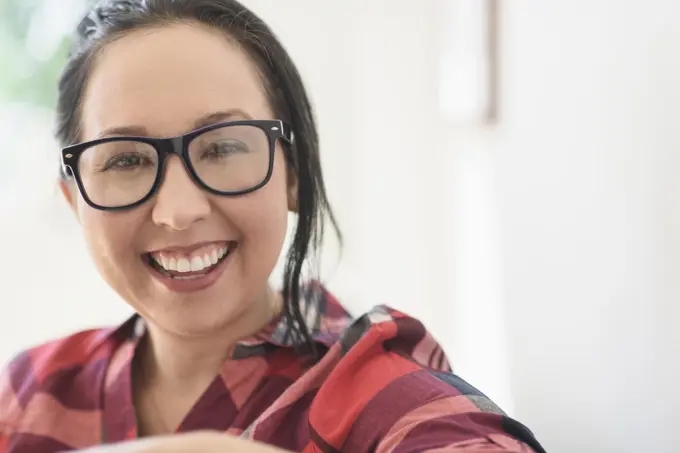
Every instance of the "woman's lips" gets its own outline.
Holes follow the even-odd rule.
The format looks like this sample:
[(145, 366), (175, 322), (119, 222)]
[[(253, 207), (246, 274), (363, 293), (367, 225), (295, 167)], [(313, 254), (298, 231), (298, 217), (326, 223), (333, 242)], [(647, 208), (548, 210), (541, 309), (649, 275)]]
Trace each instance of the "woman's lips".
[(181, 293), (187, 293), (204, 290), (215, 284), (222, 275), (231, 260), (236, 245), (227, 247), (222, 257), (218, 251), (216, 256), (211, 250), (207, 256), (203, 249), (191, 255), (173, 255), (162, 252), (155, 252), (151, 254), (146, 254), (147, 258), (143, 259), (152, 276), (171, 291)]

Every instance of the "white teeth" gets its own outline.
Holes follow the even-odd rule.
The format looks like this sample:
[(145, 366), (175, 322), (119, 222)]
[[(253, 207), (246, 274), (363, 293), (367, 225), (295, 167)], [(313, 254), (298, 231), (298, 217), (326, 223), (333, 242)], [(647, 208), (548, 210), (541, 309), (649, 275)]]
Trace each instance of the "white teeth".
[(199, 256), (197, 256), (192, 258), (191, 263), (191, 272), (195, 272), (203, 270), (204, 266), (203, 259)]
[(203, 256), (198, 255), (191, 257), (179, 257), (179, 258), (167, 256), (160, 254), (156, 254), (152, 255), (153, 260), (160, 266), (167, 270), (183, 273), (194, 272), (199, 272), (216, 264), (228, 253), (228, 247), (218, 249), (213, 249), (209, 252), (205, 252)]
[(186, 258), (179, 258), (177, 261), (177, 269), (175, 269), (179, 272), (190, 272), (191, 270), (191, 262)]

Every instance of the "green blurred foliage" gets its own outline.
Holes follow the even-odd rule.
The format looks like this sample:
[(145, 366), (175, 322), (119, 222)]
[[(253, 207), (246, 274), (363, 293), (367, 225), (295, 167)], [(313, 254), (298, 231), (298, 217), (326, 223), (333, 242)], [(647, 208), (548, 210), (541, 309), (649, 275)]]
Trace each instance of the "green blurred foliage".
[(53, 54), (44, 59), (39, 59), (27, 51), (28, 34), (32, 18), (43, 0), (0, 0), (0, 102), (20, 102), (42, 107), (52, 108), (56, 101), (56, 88), (58, 77), (67, 55), (69, 41), (67, 37), (63, 37), (55, 48), (57, 49)]

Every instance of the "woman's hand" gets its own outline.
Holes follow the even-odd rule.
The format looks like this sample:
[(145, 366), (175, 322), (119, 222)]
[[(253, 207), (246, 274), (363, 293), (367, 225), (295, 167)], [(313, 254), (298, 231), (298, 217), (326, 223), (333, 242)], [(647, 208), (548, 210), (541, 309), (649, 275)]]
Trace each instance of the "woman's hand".
[(78, 451), (82, 453), (287, 453), (282, 450), (271, 446), (212, 431), (201, 431), (184, 434), (158, 437), (153, 437), (116, 444), (106, 445)]

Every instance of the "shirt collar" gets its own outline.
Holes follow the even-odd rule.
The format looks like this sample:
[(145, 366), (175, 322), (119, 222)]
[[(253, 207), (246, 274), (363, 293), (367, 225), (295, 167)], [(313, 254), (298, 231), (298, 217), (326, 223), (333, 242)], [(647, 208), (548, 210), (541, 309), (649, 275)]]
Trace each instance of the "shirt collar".
[[(315, 280), (300, 287), (300, 310), (303, 315), (305, 324), (314, 342), (328, 348), (339, 340), (343, 333), (353, 322), (353, 318), (334, 296), (319, 282)], [(272, 348), (295, 348), (303, 345), (303, 341), (295, 336), (290, 334), (288, 321), (285, 315), (281, 314), (257, 333), (236, 343), (233, 354), (234, 359), (243, 358), (255, 355), (262, 355)], [(136, 313), (123, 326), (131, 326), (131, 336), (136, 342), (146, 334), (146, 321)]]

